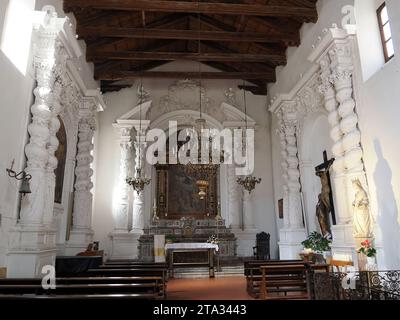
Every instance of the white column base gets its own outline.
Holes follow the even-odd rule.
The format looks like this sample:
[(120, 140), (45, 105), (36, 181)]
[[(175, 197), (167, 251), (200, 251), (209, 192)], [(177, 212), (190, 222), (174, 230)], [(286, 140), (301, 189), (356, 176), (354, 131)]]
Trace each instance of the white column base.
[(331, 246), (332, 248), (332, 253), (333, 259), (340, 260), (349, 261), (353, 261), (357, 268), (358, 260), (355, 245), (355, 241), (353, 235), (353, 228), (352, 224), (343, 224), (341, 225), (332, 226), (333, 241)]
[(109, 235), (111, 242), (111, 247), (108, 259), (137, 259), (139, 255), (138, 247), (139, 243), (138, 241), (141, 235), (136, 233), (112, 233)]
[(37, 278), (42, 277), (42, 268), (47, 265), (55, 266), (55, 260), (57, 252), (56, 243), (56, 230), (40, 226), (29, 226), (19, 225), (10, 231), (9, 247), (7, 255), (7, 278)]
[(65, 255), (69, 256), (73, 256), (81, 252), (87, 251), (86, 250), (89, 244), (93, 242), (93, 238), (94, 234), (93, 230), (92, 230), (88, 228), (86, 229), (74, 229), (71, 231), (70, 238), (67, 243), (65, 249)]
[(256, 243), (256, 236), (259, 230), (255, 229), (247, 229), (243, 231), (244, 230), (238, 229), (232, 229), (232, 231), (235, 235), (237, 240), (236, 241), (237, 247), (236, 252), (238, 257), (253, 257), (253, 247), (255, 247)]
[(280, 231), (279, 254), (280, 260), (296, 260), (300, 259), (299, 253), (304, 249), (301, 244), (306, 238), (306, 231), (303, 227), (299, 229), (281, 229)]

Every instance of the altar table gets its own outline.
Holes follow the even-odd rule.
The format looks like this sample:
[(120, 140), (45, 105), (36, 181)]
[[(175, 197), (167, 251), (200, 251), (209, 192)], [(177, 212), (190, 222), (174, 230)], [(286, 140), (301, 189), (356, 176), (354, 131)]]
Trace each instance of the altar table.
[(175, 243), (171, 244), (167, 244), (164, 248), (167, 253), (170, 275), (172, 278), (174, 274), (174, 268), (179, 267), (191, 267), (208, 266), (209, 270), (209, 275), (211, 278), (215, 277), (214, 262), (215, 252), (218, 252), (219, 248), (218, 244), (202, 243)]

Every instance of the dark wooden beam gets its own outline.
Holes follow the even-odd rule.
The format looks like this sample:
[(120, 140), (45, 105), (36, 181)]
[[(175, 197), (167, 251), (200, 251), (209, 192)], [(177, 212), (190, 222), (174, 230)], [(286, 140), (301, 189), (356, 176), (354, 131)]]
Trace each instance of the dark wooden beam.
[(316, 21), (318, 17), (316, 7), (311, 8), (307, 7), (288, 5), (285, 6), (279, 5), (246, 4), (226, 3), (191, 2), (183, 1), (132, 0), (64, 0), (64, 10), (68, 13), (74, 8), (94, 8), (110, 10), (125, 10), (159, 12), (176, 12), (213, 14), (234, 15), (255, 16), (290, 17), (298, 17), (304, 19), (304, 21)]
[[(169, 28), (178, 24), (188, 21), (189, 17), (188, 15), (178, 14), (169, 14), (161, 18), (154, 20), (151, 23), (147, 22), (146, 28)], [(109, 45), (117, 45), (125, 42), (130, 39), (124, 38), (101, 38), (90, 41), (88, 38), (87, 42), (89, 51), (94, 47), (101, 47)], [(86, 24), (78, 23), (78, 29), (80, 25), (87, 26)], [(110, 12), (108, 12), (109, 19), (110, 21)]]
[[(201, 21), (209, 27), (217, 31), (235, 32), (236, 29), (233, 27), (220, 21), (208, 16), (202, 15), (201, 16)], [(273, 44), (274, 46), (271, 44), (254, 43), (250, 45), (258, 48), (263, 51), (263, 54), (277, 54), (284, 55), (286, 58), (286, 48), (284, 45), (280, 44)], [(198, 18), (192, 16), (191, 19), (196, 19)]]
[(163, 71), (116, 71), (110, 70), (103, 73), (96, 73), (95, 78), (98, 80), (112, 80), (116, 81), (123, 80), (131, 80), (139, 78), (158, 78), (181, 79), (188, 79), (186, 78), (195, 79), (243, 79), (264, 80), (270, 82), (275, 81), (275, 71), (269, 72), (204, 72), (182, 71), (175, 71), (171, 72)]
[(91, 51), (90, 56), (86, 57), (89, 61), (108, 60), (160, 60), (169, 61), (180, 60), (203, 61), (217, 61), (224, 62), (222, 61), (241, 62), (273, 62), (277, 64), (284, 64), (286, 60), (284, 56), (276, 54), (251, 54), (229, 53), (204, 53), (174, 52), (149, 52), (127, 51), (99, 51)]
[(81, 38), (94, 37), (130, 38), (139, 39), (165, 39), (188, 40), (224, 41), (233, 42), (250, 42), (273, 43), (278, 43), (299, 42), (299, 35), (283, 34), (274, 34), (251, 32), (237, 32), (215, 31), (180, 30), (166, 29), (129, 28), (107, 27), (102, 26), (96, 27), (92, 26), (90, 27), (84, 26), (82, 27), (78, 27), (77, 33)]

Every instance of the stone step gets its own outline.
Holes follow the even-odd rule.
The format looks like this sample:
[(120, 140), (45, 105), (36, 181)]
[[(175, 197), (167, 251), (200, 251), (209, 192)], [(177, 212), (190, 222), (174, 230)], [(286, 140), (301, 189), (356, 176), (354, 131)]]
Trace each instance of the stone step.
[[(209, 273), (208, 268), (176, 268), (174, 271), (174, 277), (178, 279), (198, 279), (209, 278)], [(244, 267), (222, 267), (220, 272), (215, 272), (216, 278), (228, 277), (232, 277), (243, 276), (244, 272)]]

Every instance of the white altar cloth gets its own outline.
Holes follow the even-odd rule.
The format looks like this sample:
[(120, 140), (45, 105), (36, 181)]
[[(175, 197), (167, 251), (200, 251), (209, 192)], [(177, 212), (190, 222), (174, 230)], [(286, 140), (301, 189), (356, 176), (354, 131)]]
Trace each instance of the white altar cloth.
[(171, 250), (176, 249), (174, 250), (185, 249), (215, 249), (218, 253), (219, 247), (217, 244), (205, 243), (173, 243), (171, 244), (166, 244), (165, 246), (165, 250)]

